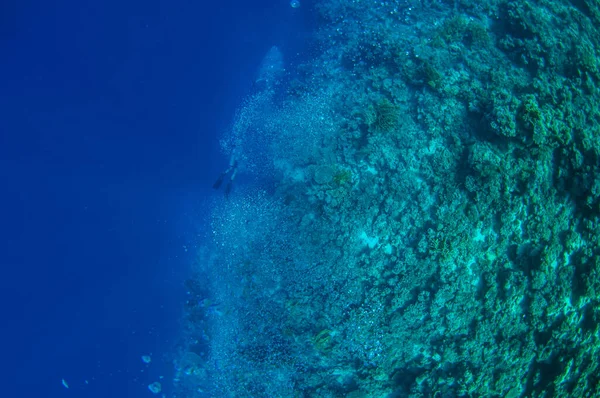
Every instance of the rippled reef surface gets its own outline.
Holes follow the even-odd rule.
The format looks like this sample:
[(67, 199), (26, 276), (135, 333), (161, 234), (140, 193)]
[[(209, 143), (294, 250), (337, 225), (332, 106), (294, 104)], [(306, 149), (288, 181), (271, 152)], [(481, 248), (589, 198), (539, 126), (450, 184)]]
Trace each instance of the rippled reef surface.
[(177, 397), (600, 397), (600, 306), (600, 4), (597, 0), (475, 1), (414, 1), (320, 0), (313, 11), (320, 15), (311, 60), (287, 68), (285, 75), (254, 90), (240, 107), (222, 141), (225, 156), (234, 151), (248, 183), (236, 185), (228, 200), (216, 200), (211, 211), (211, 242), (204, 242), (187, 286), (185, 340), (175, 361)]

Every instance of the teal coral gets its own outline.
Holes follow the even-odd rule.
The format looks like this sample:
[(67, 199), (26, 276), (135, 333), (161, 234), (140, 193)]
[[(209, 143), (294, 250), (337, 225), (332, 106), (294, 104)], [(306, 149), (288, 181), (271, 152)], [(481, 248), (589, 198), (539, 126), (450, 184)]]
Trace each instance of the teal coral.
[(197, 310), (195, 330), (210, 329), (211, 351), (202, 371), (212, 376), (214, 396), (297, 397), (392, 396), (587, 397), (600, 396), (599, 358), (600, 352), (600, 100), (598, 6), (596, 1), (473, 2), (412, 2), (404, 7), (388, 2), (322, 0), (316, 6), (324, 22), (318, 34), (324, 53), (300, 66), (309, 76), (282, 105), (266, 94), (258, 106), (245, 105), (240, 131), (255, 131), (253, 136), (231, 137), (248, 145), (245, 154), (253, 172), (275, 182), (276, 187), (250, 189), (213, 210), (213, 252), (200, 264), (214, 264), (215, 271), (201, 274), (213, 281), (213, 293), (229, 315), (208, 320)]
[(384, 132), (390, 132), (396, 127), (398, 118), (398, 108), (386, 99), (382, 99), (373, 104), (369, 105), (365, 113), (365, 117), (366, 123), (377, 131)]

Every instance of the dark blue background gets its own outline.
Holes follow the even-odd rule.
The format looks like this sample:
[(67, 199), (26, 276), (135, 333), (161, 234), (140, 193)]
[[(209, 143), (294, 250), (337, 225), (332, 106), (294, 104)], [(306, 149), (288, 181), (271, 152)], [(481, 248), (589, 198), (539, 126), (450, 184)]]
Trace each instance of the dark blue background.
[[(220, 1), (92, 1), (88, 0), (30, 1), (3, 1), (0, 7), (0, 224), (3, 232), (0, 241), (0, 299), (1, 395), (9, 397), (150, 397), (146, 386), (163, 374), (168, 387), (171, 368), (169, 353), (180, 331), (179, 317), (185, 292), (182, 283), (188, 271), (192, 251), (186, 253), (182, 246), (193, 247), (207, 211), (203, 203), (215, 176), (227, 161), (218, 151), (218, 139), (244, 95), (248, 93), (262, 57), (274, 43), (280, 45), (287, 56), (302, 50), (308, 24), (308, 6), (293, 11), (286, 0)], [(146, 368), (139, 356), (152, 352), (154, 361)], [(69, 391), (61, 385), (62, 377), (71, 385)]]

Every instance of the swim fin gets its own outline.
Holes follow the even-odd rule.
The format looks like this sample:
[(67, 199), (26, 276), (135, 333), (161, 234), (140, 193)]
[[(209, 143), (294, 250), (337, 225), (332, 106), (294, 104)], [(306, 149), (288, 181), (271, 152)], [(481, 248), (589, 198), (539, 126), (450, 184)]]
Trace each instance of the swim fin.
[(218, 190), (222, 184), (223, 181), (226, 174), (225, 173), (221, 173), (221, 174), (218, 178), (213, 185), (213, 189)]
[(226, 186), (224, 193), (225, 193), (225, 197), (228, 198), (231, 191), (232, 186), (232, 182), (230, 180)]

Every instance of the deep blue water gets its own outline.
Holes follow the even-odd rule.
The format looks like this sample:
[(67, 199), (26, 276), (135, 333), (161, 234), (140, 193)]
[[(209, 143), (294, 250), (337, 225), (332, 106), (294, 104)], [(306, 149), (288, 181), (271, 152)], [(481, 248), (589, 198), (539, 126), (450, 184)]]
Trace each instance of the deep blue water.
[[(218, 139), (241, 99), (247, 93), (262, 57), (274, 43), (291, 55), (304, 46), (309, 7), (292, 10), (287, 0), (231, 1), (54, 1), (9, 1), (0, 5), (0, 176), (1, 270), (0, 284), (2, 368), (2, 395), (8, 397), (148, 397), (147, 385), (163, 376), (167, 393), (171, 368), (169, 353), (179, 336), (181, 309), (185, 291), (182, 284), (188, 272), (193, 245), (202, 237), (206, 196), (214, 195), (209, 186), (227, 161), (218, 151)], [(152, 353), (153, 362), (147, 367), (139, 357)], [(60, 385), (63, 378), (70, 388)]]

